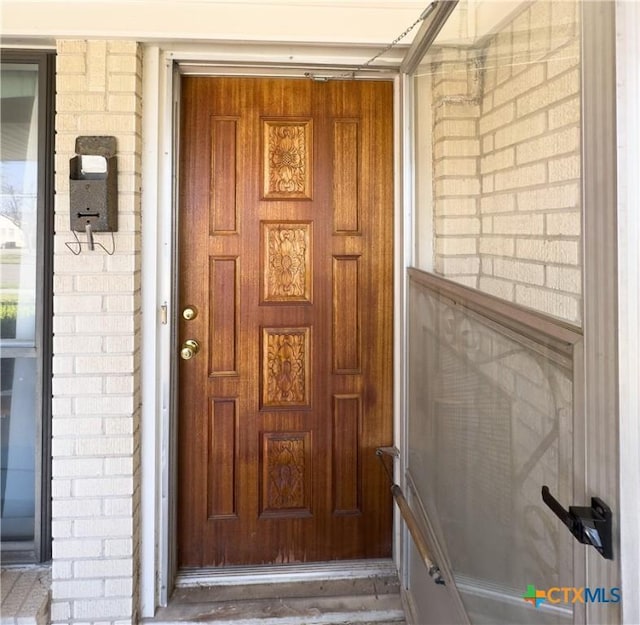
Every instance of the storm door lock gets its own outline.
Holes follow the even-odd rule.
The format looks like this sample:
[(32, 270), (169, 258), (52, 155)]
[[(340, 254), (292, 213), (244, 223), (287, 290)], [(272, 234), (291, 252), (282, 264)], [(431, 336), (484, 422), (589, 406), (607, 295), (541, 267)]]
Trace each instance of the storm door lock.
[(551, 494), (547, 485), (542, 487), (542, 498), (545, 503), (571, 532), (579, 542), (593, 546), (605, 559), (613, 559), (612, 534), (612, 514), (610, 509), (600, 498), (592, 497), (591, 502), (591, 507), (570, 506), (568, 512)]

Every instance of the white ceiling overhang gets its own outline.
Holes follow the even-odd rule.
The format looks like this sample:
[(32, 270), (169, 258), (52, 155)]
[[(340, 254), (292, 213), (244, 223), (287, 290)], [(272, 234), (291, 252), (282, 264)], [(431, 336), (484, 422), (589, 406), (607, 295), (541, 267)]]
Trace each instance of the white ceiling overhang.
[[(0, 26), (3, 39), (38, 38), (52, 40), (64, 38), (118, 38), (142, 41), (208, 42), (262, 42), (331, 44), (364, 46), (387, 44), (418, 18), (430, 0), (364, 1), (360, 0), (108, 0), (0, 0), (1, 19)], [(402, 43), (410, 43), (413, 32)]]
[[(27, 46), (54, 46), (58, 39), (124, 39), (157, 44), (165, 49), (181, 51), (180, 58), (196, 61), (200, 58), (211, 62), (211, 51), (215, 48), (217, 61), (241, 60), (254, 66), (268, 58), (270, 63), (330, 66), (339, 58), (342, 65), (357, 67), (376, 55), (411, 26), (416, 25), (396, 46), (375, 61), (376, 69), (397, 69), (408, 47), (419, 32), (431, 27), (429, 17), (419, 26), (416, 20), (431, 13), (426, 8), (434, 3), (429, 0), (197, 0), (0, 0), (0, 36), (2, 45)], [(532, 0), (460, 0), (433, 45), (474, 46), (501, 24)], [(539, 0), (543, 2), (559, 2), (567, 0)], [(434, 14), (445, 8), (444, 2)]]

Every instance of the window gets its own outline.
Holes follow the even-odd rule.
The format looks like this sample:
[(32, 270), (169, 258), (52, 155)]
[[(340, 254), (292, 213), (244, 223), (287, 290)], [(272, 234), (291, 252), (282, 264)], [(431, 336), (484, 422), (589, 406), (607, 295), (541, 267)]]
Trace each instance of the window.
[(0, 70), (1, 124), (0, 151), (0, 381), (0, 499), (2, 556), (3, 562), (30, 562), (47, 560), (50, 556), (50, 496), (51, 326), (53, 190), (53, 98), (54, 53), (42, 51), (3, 50)]

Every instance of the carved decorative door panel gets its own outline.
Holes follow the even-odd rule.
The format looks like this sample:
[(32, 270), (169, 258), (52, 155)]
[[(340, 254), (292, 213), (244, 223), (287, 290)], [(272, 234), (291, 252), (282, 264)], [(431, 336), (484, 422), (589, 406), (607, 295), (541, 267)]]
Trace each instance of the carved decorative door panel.
[(180, 343), (194, 339), (201, 349), (188, 351), (180, 366), (179, 461), (179, 558), (181, 566), (281, 563), (390, 556), (391, 546), (391, 502), (386, 478), (375, 457), (375, 447), (392, 441), (392, 243), (393, 239), (392, 84), (372, 82), (188, 77), (183, 80), (180, 173), (180, 304), (196, 309), (194, 319), (180, 319)]

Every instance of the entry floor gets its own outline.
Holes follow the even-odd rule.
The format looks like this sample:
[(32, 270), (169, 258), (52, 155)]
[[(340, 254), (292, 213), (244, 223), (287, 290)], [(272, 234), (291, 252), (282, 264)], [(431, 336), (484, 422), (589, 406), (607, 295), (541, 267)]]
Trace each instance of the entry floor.
[(222, 569), (187, 569), (180, 572), (168, 607), (158, 610), (156, 617), (144, 622), (166, 625), (205, 624), (256, 625), (371, 624), (405, 624), (405, 619), (400, 596), (400, 587), (396, 568), (390, 560), (376, 560), (304, 565), (287, 565), (268, 567), (233, 567)]
[(47, 625), (50, 621), (50, 597), (51, 573), (49, 566), (9, 566), (2, 568), (0, 575), (0, 583), (2, 594), (2, 601), (0, 611), (0, 625)]

